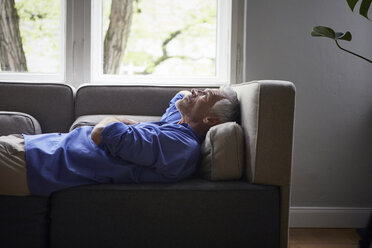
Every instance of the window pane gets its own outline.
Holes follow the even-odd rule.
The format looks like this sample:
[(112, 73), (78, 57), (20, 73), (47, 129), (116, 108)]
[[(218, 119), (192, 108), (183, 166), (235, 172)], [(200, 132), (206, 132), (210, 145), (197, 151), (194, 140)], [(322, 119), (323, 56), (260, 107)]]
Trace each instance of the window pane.
[(65, 38), (61, 36), (61, 0), (15, 0), (15, 2), (10, 0), (2, 0), (2, 14), (6, 18), (2, 18), (0, 26), (0, 41), (0, 53), (1, 71), (14, 72), (51, 73), (56, 73), (60, 72), (61, 64), (61, 40)]
[(126, 1), (120, 0), (103, 0), (103, 7), (103, 70), (104, 74), (139, 75), (184, 76), (190, 77), (201, 76), (216, 76), (216, 22), (217, 0), (130, 0)]

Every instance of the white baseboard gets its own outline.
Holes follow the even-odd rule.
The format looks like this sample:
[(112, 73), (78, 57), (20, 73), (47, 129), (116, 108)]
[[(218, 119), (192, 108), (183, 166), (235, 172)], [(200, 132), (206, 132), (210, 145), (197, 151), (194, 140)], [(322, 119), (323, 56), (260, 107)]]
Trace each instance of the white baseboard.
[(317, 228), (365, 228), (372, 213), (372, 208), (348, 208), (326, 207), (290, 207), (290, 216), (289, 227), (301, 227), (308, 228), (312, 227)]

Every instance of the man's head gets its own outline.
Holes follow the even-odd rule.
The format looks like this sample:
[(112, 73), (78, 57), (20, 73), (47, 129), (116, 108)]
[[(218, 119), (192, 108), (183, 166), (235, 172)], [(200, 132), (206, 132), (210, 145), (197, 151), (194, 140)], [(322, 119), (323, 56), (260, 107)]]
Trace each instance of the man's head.
[(211, 127), (218, 124), (229, 121), (236, 121), (239, 107), (239, 103), (237, 97), (236, 92), (229, 87), (226, 86), (219, 89), (208, 89), (202, 90), (192, 89), (191, 94), (184, 97), (183, 99), (176, 102), (176, 106), (182, 115), (182, 121), (188, 124), (196, 130), (199, 134), (204, 135), (209, 129)]

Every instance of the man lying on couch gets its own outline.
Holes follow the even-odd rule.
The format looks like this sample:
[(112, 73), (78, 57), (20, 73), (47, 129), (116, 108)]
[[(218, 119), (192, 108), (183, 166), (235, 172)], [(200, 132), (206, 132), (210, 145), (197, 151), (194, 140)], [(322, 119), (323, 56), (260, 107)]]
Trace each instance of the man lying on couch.
[(169, 106), (159, 122), (148, 122), (138, 123), (132, 120), (116, 117), (110, 117), (103, 120), (94, 127), (87, 126), (76, 129), (68, 133), (55, 133), (36, 135), (12, 135), (0, 137), (0, 194), (7, 195), (31, 195), (49, 196), (52, 192), (69, 187), (91, 184), (109, 183), (173, 182), (186, 178), (195, 172), (200, 157), (200, 144), (208, 130), (213, 126), (228, 121), (235, 121), (238, 110), (238, 102), (236, 94), (230, 87), (224, 87), (219, 90), (215, 89), (181, 91), (171, 100)]

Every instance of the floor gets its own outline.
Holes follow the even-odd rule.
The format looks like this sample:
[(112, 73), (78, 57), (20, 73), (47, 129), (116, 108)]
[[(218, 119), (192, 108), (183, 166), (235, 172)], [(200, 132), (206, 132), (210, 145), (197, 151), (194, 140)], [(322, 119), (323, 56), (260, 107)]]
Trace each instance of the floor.
[(333, 229), (299, 228), (291, 228), (289, 238), (289, 248), (359, 248), (359, 240), (360, 238), (355, 229)]

